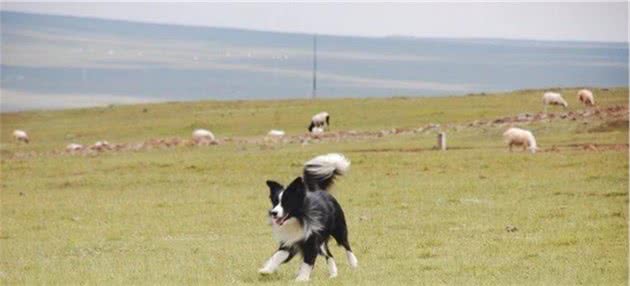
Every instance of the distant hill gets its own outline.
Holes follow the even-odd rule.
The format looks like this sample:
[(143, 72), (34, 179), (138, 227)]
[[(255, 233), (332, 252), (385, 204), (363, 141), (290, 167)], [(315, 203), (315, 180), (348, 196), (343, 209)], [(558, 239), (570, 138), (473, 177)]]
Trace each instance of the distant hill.
[[(304, 98), (311, 95), (312, 81), (312, 35), (219, 28), (140, 23), (76, 17), (43, 15), (1, 11), (0, 16), (2, 31), (2, 62), (1, 69), (2, 111), (135, 102), (210, 99), (257, 99)], [(318, 40), (318, 97), (363, 97), (405, 95), (416, 96), (456, 94), (564, 86), (628, 86), (628, 47), (626, 43), (579, 42), (557, 42), (485, 39), (424, 39), (394, 36), (378, 38), (319, 35)]]

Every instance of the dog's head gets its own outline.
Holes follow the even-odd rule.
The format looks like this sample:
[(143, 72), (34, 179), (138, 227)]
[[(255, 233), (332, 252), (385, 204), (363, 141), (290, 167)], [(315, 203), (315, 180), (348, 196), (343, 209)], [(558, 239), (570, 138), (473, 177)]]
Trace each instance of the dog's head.
[(302, 209), (305, 197), (305, 187), (302, 178), (298, 177), (287, 187), (285, 188), (280, 184), (274, 181), (266, 181), (267, 185), (270, 189), (270, 198), (272, 205), (269, 215), (274, 223), (278, 225), (284, 224), (284, 222), (293, 217), (299, 217), (302, 213)]

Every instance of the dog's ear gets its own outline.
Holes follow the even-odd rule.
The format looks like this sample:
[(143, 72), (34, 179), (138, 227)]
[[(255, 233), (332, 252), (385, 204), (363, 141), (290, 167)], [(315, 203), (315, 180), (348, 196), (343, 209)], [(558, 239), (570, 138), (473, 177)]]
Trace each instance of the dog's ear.
[(299, 188), (304, 189), (304, 185), (302, 177), (298, 177), (292, 181), (287, 188), (288, 189), (297, 189)]
[(269, 180), (267, 180), (266, 183), (270, 190), (270, 196), (272, 196), (276, 193), (284, 189), (284, 187), (279, 183), (275, 181)]
[(301, 203), (304, 199), (306, 195), (306, 191), (304, 183), (302, 177), (297, 177), (294, 181), (289, 184), (285, 191), (285, 195), (282, 196), (286, 196), (288, 200), (292, 201), (296, 204), (292, 204), (297, 206), (299, 201)]

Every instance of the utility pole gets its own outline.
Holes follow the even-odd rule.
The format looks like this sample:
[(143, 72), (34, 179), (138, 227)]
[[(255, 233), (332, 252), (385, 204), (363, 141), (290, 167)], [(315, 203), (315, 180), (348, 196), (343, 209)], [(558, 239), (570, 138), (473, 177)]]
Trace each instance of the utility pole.
[(315, 33), (313, 36), (313, 77), (312, 92), (312, 96), (313, 100), (316, 96), (317, 80), (317, 36)]

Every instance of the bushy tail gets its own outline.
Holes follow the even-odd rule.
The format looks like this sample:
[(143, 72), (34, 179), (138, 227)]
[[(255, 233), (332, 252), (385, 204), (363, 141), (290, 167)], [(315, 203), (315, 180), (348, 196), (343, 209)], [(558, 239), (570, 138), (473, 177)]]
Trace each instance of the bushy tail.
[(331, 154), (321, 155), (316, 157), (305, 163), (304, 168), (303, 178), (308, 190), (310, 191), (321, 190), (328, 190), (333, 183), (335, 178), (338, 176), (344, 175), (349, 169), (350, 165), (350, 161), (341, 154), (335, 153), (329, 153)]

